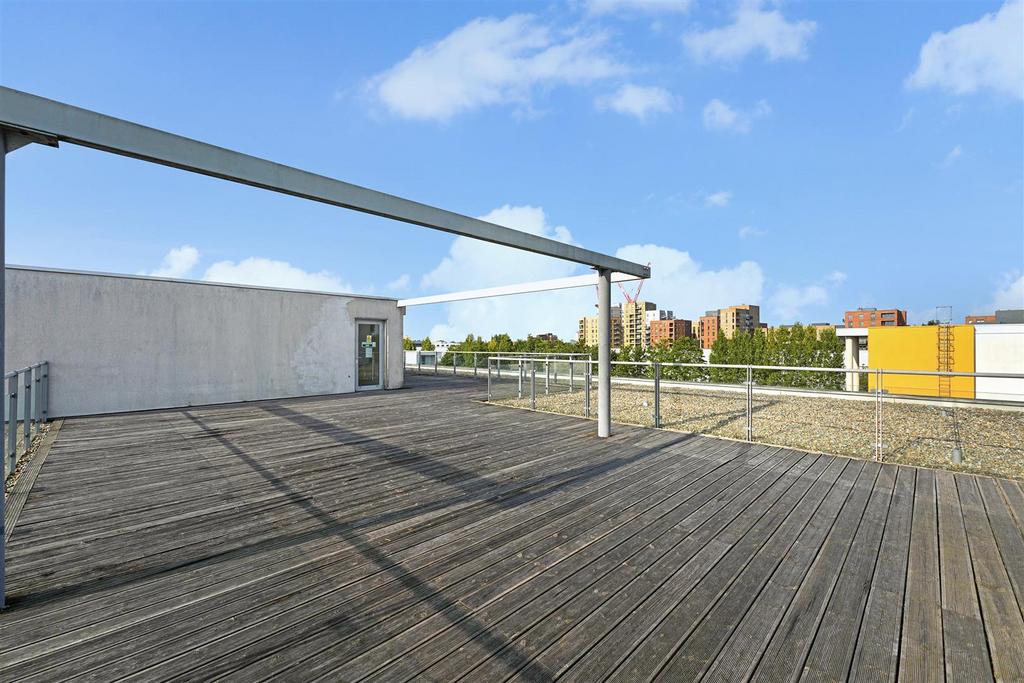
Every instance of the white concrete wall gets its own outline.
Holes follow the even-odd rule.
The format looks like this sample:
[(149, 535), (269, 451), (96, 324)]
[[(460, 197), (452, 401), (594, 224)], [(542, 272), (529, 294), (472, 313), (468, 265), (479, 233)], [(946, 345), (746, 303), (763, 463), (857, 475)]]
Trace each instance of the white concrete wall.
[[(975, 367), (977, 373), (1013, 373), (1024, 374), (1024, 324), (986, 324), (974, 326), (975, 334)], [(976, 396), (980, 399), (1024, 401), (1024, 380), (1018, 379), (988, 378), (976, 378)]]
[(43, 360), (50, 361), (50, 415), (63, 416), (350, 392), (355, 391), (355, 318), (385, 320), (385, 372), (387, 388), (401, 388), (403, 379), (402, 346), (402, 316), (395, 300), (128, 276), (10, 267), (6, 268), (6, 367), (7, 371)]

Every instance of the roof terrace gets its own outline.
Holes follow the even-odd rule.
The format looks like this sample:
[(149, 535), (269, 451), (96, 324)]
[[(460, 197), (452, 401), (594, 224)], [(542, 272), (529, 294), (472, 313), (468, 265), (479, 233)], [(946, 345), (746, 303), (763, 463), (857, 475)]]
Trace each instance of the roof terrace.
[(624, 426), (600, 440), (585, 419), (484, 404), (485, 382), (467, 377), (410, 376), (403, 390), (64, 419), (50, 448), (37, 453), (18, 486), (33, 484), (8, 545), (8, 599), (0, 639), (5, 680), (121, 679), (342, 680), (886, 680), (901, 679), (1022, 680), (1024, 670), (1024, 492), (1015, 481), (852, 459), (691, 434)]

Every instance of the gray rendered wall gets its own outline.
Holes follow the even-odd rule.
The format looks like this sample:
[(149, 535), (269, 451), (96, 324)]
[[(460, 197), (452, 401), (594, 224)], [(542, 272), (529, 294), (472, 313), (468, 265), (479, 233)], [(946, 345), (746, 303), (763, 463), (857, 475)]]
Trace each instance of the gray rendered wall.
[(43, 360), (50, 361), (50, 413), (53, 417), (350, 392), (355, 390), (356, 318), (385, 320), (385, 372), (387, 388), (401, 388), (403, 379), (402, 346), (402, 316), (395, 300), (138, 277), (39, 269), (9, 266), (6, 270), (6, 366), (7, 371)]

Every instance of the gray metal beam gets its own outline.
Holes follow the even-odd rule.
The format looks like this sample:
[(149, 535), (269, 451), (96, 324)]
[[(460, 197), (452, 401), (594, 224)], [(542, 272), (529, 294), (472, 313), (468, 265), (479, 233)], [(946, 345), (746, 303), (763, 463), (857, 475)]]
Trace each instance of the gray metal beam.
[(645, 278), (650, 277), (650, 269), (646, 266), (398, 197), (116, 118), (9, 88), (0, 87), (0, 125), (18, 131), (29, 130), (62, 141), (354, 210), (604, 269)]

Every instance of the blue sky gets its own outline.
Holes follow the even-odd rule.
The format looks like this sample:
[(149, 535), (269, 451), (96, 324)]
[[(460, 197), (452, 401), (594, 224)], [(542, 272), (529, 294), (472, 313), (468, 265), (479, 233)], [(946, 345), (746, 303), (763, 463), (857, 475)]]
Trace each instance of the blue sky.
[[(1022, 2), (916, 3), (720, 3), (674, 0), (583, 0), (571, 3), (1, 3), (0, 83), (458, 211), (652, 264), (655, 276), (643, 289), (650, 299), (684, 317), (734, 303), (759, 303), (768, 322), (839, 321), (844, 310), (858, 306), (901, 307), (922, 323), (938, 305), (952, 304), (956, 316), (1024, 303), (1024, 38)], [(355, 291), (401, 297), (585, 273), (581, 267), (78, 148), (19, 150), (8, 160), (8, 261), (12, 263)], [(593, 291), (574, 291), (409, 310), (406, 332), (448, 337), (503, 331), (574, 333), (577, 317), (593, 311)]]

